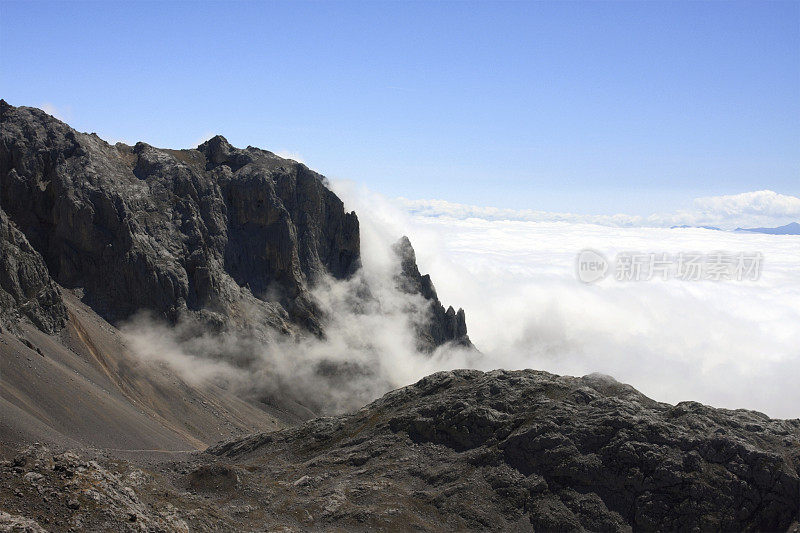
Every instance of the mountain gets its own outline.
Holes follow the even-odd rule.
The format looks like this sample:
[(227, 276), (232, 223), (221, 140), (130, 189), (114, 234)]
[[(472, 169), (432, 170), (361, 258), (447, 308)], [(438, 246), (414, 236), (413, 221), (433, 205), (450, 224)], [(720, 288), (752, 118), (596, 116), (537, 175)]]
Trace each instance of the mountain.
[(254, 148), (234, 149), (219, 135), (193, 150), (160, 150), (145, 144), (110, 146), (95, 135), (80, 134), (38, 109), (13, 107), (1, 102), (2, 140), (0, 156), (0, 205), (44, 259), (53, 278), (65, 288), (83, 288), (85, 301), (104, 318), (116, 322), (144, 308), (174, 322), (182, 312), (190, 312), (211, 321), (236, 321), (235, 308), (244, 302), (260, 310), (264, 321), (286, 332), (299, 325), (318, 332), (321, 319), (308, 293), (308, 286), (323, 274), (342, 279), (354, 273), (359, 265), (359, 236), (357, 215), (345, 212), (342, 202), (326, 187), (325, 179), (304, 166)]
[(749, 232), (778, 235), (800, 235), (800, 223), (793, 222), (783, 226), (772, 228), (736, 228), (735, 231), (742, 232)]
[(62, 446), (79, 447), (85, 445), (125, 449), (165, 449), (170, 450), (203, 449), (223, 436), (284, 427), (291, 418), (285, 412), (265, 406), (256, 409), (227, 391), (210, 384), (200, 388), (188, 384), (168, 368), (141, 360), (131, 353), (120, 333), (79, 300), (72, 291), (58, 286), (50, 277), (42, 257), (0, 209), (0, 446), (35, 441)]
[[(567, 377), (530, 370), (481, 372), (467, 369), (436, 373), (353, 410), (394, 387), (381, 364), (386, 350), (407, 349), (423, 364), (450, 349), (477, 356), (467, 333), (465, 312), (442, 305), (430, 276), (421, 274), (411, 242), (404, 236), (391, 247), (397, 264), (378, 282), (363, 273), (359, 220), (328, 187), (326, 179), (303, 165), (257, 148), (235, 149), (220, 135), (190, 150), (158, 149), (143, 143), (109, 145), (93, 134), (79, 133), (42, 111), (0, 103), (0, 530), (24, 531), (503, 530), (525, 531), (738, 530), (800, 531), (797, 502), (800, 491), (800, 420), (774, 420), (753, 411), (716, 409), (691, 402), (669, 405), (653, 401), (630, 387), (603, 376)], [(374, 341), (396, 325), (387, 338), (396, 346)]]
[(90, 530), (276, 531), (476, 531), (798, 531), (798, 496), (800, 492), (800, 420), (774, 420), (753, 411), (715, 409), (692, 402), (671, 405), (657, 402), (606, 376), (562, 377), (532, 370), (484, 372), (463, 370), (433, 374), (413, 385), (394, 391), (353, 414), (317, 419), (286, 429), (240, 438), (211, 447), (204, 453), (183, 454), (144, 462), (112, 460), (90, 453), (64, 454), (34, 445), (0, 464), (4, 484), (0, 486), (6, 523), (26, 523), (44, 516), (56, 532), (76, 526)]
[[(215, 327), (263, 327), (287, 333), (304, 330), (321, 335), (325, 319), (309, 292), (321, 278), (347, 279), (360, 267), (359, 220), (354, 212), (346, 212), (342, 202), (327, 186), (327, 179), (304, 165), (256, 148), (236, 149), (219, 135), (190, 150), (161, 150), (143, 143), (110, 146), (95, 135), (80, 133), (38, 109), (12, 106), (0, 100), (0, 205), (44, 261), (53, 279), (64, 288), (81, 288), (83, 301), (109, 322), (117, 323), (144, 309), (173, 322), (187, 314)], [(444, 330), (433, 339), (436, 346), (462, 337), (464, 332)]]
[[(324, 337), (329, 318), (312, 295), (318, 284), (331, 280), (343, 282), (355, 276), (361, 267), (359, 220), (328, 187), (326, 179), (306, 166), (253, 147), (238, 150), (219, 135), (191, 150), (160, 150), (143, 143), (110, 145), (93, 134), (80, 133), (38, 109), (13, 106), (0, 100), (0, 407), (0, 426), (7, 442), (38, 441), (117, 448), (196, 449), (243, 432), (281, 427), (314, 417), (321, 401), (308, 402), (291, 381), (254, 374), (247, 385), (192, 380), (200, 365), (228, 361), (229, 367), (245, 373), (263, 345)], [(143, 360), (119, 328), (144, 312), (177, 328), (185, 343), (219, 336), (209, 363), (194, 359), (181, 371), (158, 360)], [(447, 343), (465, 344), (466, 332), (463, 318), (456, 329), (436, 297), (430, 314), (420, 311), (423, 330), (435, 332), (420, 341), (430, 350)], [(316, 371), (334, 387), (339, 369), (322, 361)], [(152, 329), (145, 338), (158, 337)]]
[(670, 226), (670, 229), (685, 229), (692, 228), (705, 229), (721, 231), (720, 228), (713, 226), (705, 226), (707, 225), (695, 226), (687, 225), (683, 224), (685, 225), (680, 225)]

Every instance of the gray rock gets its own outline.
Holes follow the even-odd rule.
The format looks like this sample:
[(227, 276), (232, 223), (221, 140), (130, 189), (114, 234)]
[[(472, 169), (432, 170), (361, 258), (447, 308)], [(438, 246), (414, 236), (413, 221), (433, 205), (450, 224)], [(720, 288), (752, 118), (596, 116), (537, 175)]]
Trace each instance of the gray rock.
[[(221, 443), (205, 451), (168, 460), (146, 456), (109, 459), (106, 452), (88, 459), (89, 450), (54, 455), (37, 445), (17, 452), (26, 469), (0, 462), (0, 498), (11, 517), (0, 515), (1, 521), (49, 520), (57, 532), (71, 527), (94, 531), (127, 530), (134, 515), (138, 530), (192, 531), (335, 530), (358, 531), (567, 531), (798, 531), (800, 420), (775, 420), (753, 411), (716, 409), (689, 401), (673, 406), (657, 402), (606, 376), (565, 377), (530, 370), (484, 372), (463, 370), (433, 374), (412, 385), (392, 392), (353, 414), (315, 419), (298, 426)], [(33, 470), (43, 474), (34, 492), (26, 474)], [(79, 503), (77, 510), (64, 505), (73, 500)], [(47, 503), (43, 493), (62, 504)]]
[(23, 234), (14, 227), (0, 206), (0, 322), (11, 328), (15, 327), (19, 319), (23, 317), (28, 319), (41, 330), (47, 333), (54, 333), (62, 329), (66, 322), (67, 312), (58, 288), (51, 278), (41, 256), (29, 243)]
[(16, 532), (23, 533), (46, 533), (46, 530), (39, 525), (36, 521), (26, 517), (12, 514), (0, 510), (0, 531)]
[(50, 273), (61, 286), (84, 289), (85, 299), (101, 316), (116, 322), (143, 308), (174, 321), (185, 311), (221, 321), (243, 321), (242, 303), (260, 311), (261, 321), (287, 332), (295, 323), (318, 333), (321, 317), (307, 290), (322, 273), (344, 279), (359, 267), (359, 228), (356, 214), (345, 212), (342, 202), (326, 187), (326, 179), (303, 165), (255, 148), (235, 149), (219, 135), (193, 150), (160, 150), (143, 143), (110, 146), (95, 135), (79, 133), (38, 109), (11, 106), (0, 101), (0, 205), (43, 257)]
[(418, 294), (422, 296), (427, 304), (428, 321), (418, 327), (418, 346), (421, 351), (430, 352), (439, 346), (450, 343), (468, 348), (474, 348), (467, 334), (467, 328), (463, 309), (456, 310), (451, 306), (445, 309), (439, 299), (429, 274), (422, 275), (417, 265), (415, 252), (408, 237), (404, 236), (392, 247), (394, 252), (400, 260), (400, 270), (395, 277), (396, 284), (398, 289), (408, 294)]
[[(204, 509), (199, 513), (184, 503), (176, 493), (165, 494), (163, 481), (152, 478), (154, 474), (145, 472), (122, 461), (115, 461), (102, 465), (97, 461), (88, 461), (71, 452), (55, 456), (44, 446), (32, 446), (23, 451), (31, 462), (44, 465), (61, 464), (77, 472), (72, 480), (50, 474), (38, 479), (43, 486), (37, 493), (10, 503), (7, 498), (8, 490), (0, 484), (0, 496), (4, 509), (0, 513), (0, 531), (46, 531), (38, 524), (46, 524), (48, 531), (189, 531), (221, 529), (231, 531), (231, 525), (217, 516), (213, 527), (207, 524), (212, 520), (203, 515), (210, 513)], [(3, 480), (15, 486), (24, 486), (27, 482), (23, 476), (3, 472)], [(147, 501), (141, 501), (134, 490), (125, 483), (133, 479), (138, 479)], [(197, 521), (191, 529), (184, 520), (178, 517), (173, 502), (185, 506), (181, 511), (184, 516)], [(49, 498), (39, 494), (50, 494)]]
[[(0, 100), (0, 206), (42, 257), (52, 279), (75, 292), (101, 316), (115, 324), (144, 309), (173, 322), (186, 315), (198, 319), (201, 328), (254, 330), (258, 337), (269, 336), (262, 331), (296, 332), (305, 330), (321, 336), (326, 318), (315, 303), (309, 291), (323, 275), (345, 280), (360, 268), (359, 222), (354, 212), (346, 212), (342, 202), (327, 186), (327, 179), (302, 164), (253, 147), (238, 150), (218, 135), (192, 150), (158, 149), (144, 143), (110, 145), (95, 135), (78, 132), (39, 109), (12, 106)], [(429, 277), (419, 275), (411, 245), (405, 237), (395, 248), (404, 263), (398, 281), (403, 290), (419, 293), (429, 302), (428, 322), (419, 328), (421, 348), (428, 351), (449, 342), (470, 346), (463, 312), (441, 306)], [(34, 314), (49, 332), (58, 324), (42, 323), (41, 313)]]
[[(264, 464), (265, 458), (288, 457), (289, 469), (313, 477), (322, 476), (309, 497), (334, 490), (337, 486), (360, 487), (358, 495), (326, 517), (327, 524), (348, 528), (368, 516), (372, 524), (395, 520), (404, 528), (428, 529), (569, 530), (609, 531), (658, 530), (786, 531), (797, 525), (800, 496), (800, 420), (775, 420), (753, 411), (716, 409), (689, 401), (672, 406), (651, 400), (629, 386), (605, 376), (564, 377), (531, 370), (482, 372), (462, 370), (434, 374), (411, 386), (390, 393), (353, 415), (312, 421), (299, 427), (225, 443), (208, 450), (211, 454), (245, 464)], [(376, 502), (406, 502), (399, 516), (389, 517)], [(300, 504), (318, 505), (305, 498)]]

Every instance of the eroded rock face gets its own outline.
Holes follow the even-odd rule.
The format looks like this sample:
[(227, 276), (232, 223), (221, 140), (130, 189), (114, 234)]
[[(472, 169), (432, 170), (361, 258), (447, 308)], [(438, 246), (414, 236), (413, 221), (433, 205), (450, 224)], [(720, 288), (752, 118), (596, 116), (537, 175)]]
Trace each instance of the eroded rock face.
[[(275, 330), (286, 333), (304, 330), (321, 335), (325, 320), (309, 291), (322, 276), (346, 279), (360, 268), (359, 222), (354, 212), (346, 212), (342, 201), (328, 189), (326, 179), (299, 163), (256, 148), (237, 149), (218, 135), (193, 150), (160, 150), (144, 143), (110, 145), (95, 135), (80, 133), (36, 108), (14, 107), (0, 100), (0, 206), (43, 258), (51, 277), (63, 287), (83, 290), (83, 301), (110, 322), (117, 323), (144, 309), (176, 323), (185, 314), (197, 319), (203, 328), (243, 327), (265, 339)], [(411, 243), (405, 237), (394, 247), (403, 264), (397, 279), (399, 290), (422, 295), (429, 306), (421, 314), (429, 319), (418, 327), (420, 349), (429, 352), (448, 342), (470, 347), (463, 310), (443, 307), (428, 275), (420, 275)]]
[(11, 106), (0, 102), (2, 129), (0, 137), (0, 204), (43, 257), (52, 277), (63, 286), (84, 288), (87, 302), (108, 320), (119, 321), (144, 308), (174, 321), (182, 311), (215, 315), (218, 320), (236, 319), (244, 307), (258, 310), (269, 324), (285, 331), (295, 323), (318, 331), (320, 318), (307, 290), (322, 273), (343, 279), (359, 268), (359, 228), (356, 214), (345, 212), (342, 202), (326, 186), (325, 178), (301, 164), (255, 148), (236, 149), (219, 135), (193, 150), (160, 150), (143, 143), (111, 146), (93, 134), (79, 133), (38, 109)]
[(462, 308), (457, 311), (451, 306), (446, 309), (440, 301), (429, 274), (422, 275), (417, 265), (415, 252), (408, 238), (404, 235), (393, 247), (394, 252), (400, 260), (400, 272), (394, 277), (399, 290), (409, 294), (420, 294), (427, 303), (429, 320), (418, 328), (418, 346), (422, 351), (431, 352), (437, 347), (447, 343), (451, 343), (469, 348), (474, 348), (467, 334), (465, 314)]
[[(209, 450), (213, 454), (247, 464), (260, 464), (278, 457), (304, 465), (298, 484), (305, 487), (307, 509), (320, 505), (322, 523), (346, 526), (369, 517), (370, 523), (398, 521), (419, 529), (580, 530), (604, 531), (661, 530), (786, 531), (797, 527), (800, 492), (800, 420), (774, 420), (754, 411), (716, 409), (687, 401), (674, 406), (656, 402), (607, 376), (563, 377), (536, 371), (496, 371), (487, 373), (464, 370), (434, 374), (411, 386), (390, 393), (352, 416), (316, 420), (299, 427), (222, 444)], [(338, 489), (343, 494), (328, 517), (324, 514), (325, 504)], [(358, 487), (358, 497), (347, 496), (352, 487)], [(388, 502), (403, 502), (391, 511)]]
[(62, 329), (66, 322), (67, 312), (58, 288), (51, 278), (41, 256), (29, 243), (23, 234), (14, 227), (1, 207), (0, 209), (0, 324), (4, 323), (8, 327), (14, 327), (21, 317), (26, 317), (41, 330), (48, 333), (54, 333)]

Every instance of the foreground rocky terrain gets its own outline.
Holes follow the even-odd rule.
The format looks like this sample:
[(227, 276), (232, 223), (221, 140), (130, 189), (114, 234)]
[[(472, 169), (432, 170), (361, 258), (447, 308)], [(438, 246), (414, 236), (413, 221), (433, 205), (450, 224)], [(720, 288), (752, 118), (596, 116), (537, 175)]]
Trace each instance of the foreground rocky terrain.
[(32, 523), (56, 531), (78, 528), (129, 531), (397, 530), (621, 531), (800, 531), (800, 420), (772, 420), (759, 413), (743, 410), (729, 411), (686, 402), (673, 406), (656, 402), (606, 376), (562, 377), (532, 370), (483, 372), (463, 370), (434, 374), (409, 387), (394, 391), (355, 413), (339, 417), (317, 419), (295, 427), (221, 443), (201, 453), (132, 456), (123, 461), (106, 453), (60, 454), (37, 445), (23, 450), (6, 450), (8, 459), (0, 465), (3, 512), (0, 523)]

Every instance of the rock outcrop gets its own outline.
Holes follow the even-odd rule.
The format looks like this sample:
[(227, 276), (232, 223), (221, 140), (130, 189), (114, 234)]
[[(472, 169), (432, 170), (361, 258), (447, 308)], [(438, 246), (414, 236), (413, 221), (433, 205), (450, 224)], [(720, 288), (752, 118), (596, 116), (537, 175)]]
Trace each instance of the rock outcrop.
[(41, 330), (47, 333), (54, 333), (62, 329), (66, 322), (67, 314), (59, 289), (50, 277), (47, 269), (39, 253), (31, 247), (24, 235), (14, 227), (1, 207), (0, 210), (0, 324), (11, 328), (15, 327), (19, 319), (23, 317), (28, 319)]
[(21, 450), (12, 460), (0, 461), (0, 473), (5, 481), (12, 483), (13, 491), (7, 485), (1, 489), (4, 507), (16, 509), (14, 514), (0, 510), (0, 531), (40, 533), (47, 531), (115, 531), (126, 532), (143, 531), (186, 532), (193, 531), (232, 530), (233, 524), (215, 515), (210, 506), (187, 514), (191, 504), (174, 494), (166, 502), (162, 491), (158, 490), (154, 475), (120, 461), (106, 465), (71, 452), (59, 453), (42, 446), (36, 445)]
[(800, 420), (775, 420), (753, 411), (716, 409), (689, 401), (673, 405), (656, 402), (606, 376), (565, 377), (531, 370), (482, 372), (461, 370), (434, 374), (413, 385), (392, 392), (351, 415), (315, 419), (298, 426), (256, 434), (211, 446), (206, 452), (134, 449), (109, 457), (113, 450), (57, 454), (39, 446), (14, 450), (0, 437), (0, 526), (95, 531), (148, 529), (196, 531), (331, 530), (364, 531), (470, 531), (800, 531)]
[(345, 278), (359, 268), (359, 228), (356, 214), (345, 212), (343, 204), (326, 186), (325, 178), (301, 164), (255, 148), (236, 149), (219, 135), (193, 150), (160, 150), (143, 143), (109, 145), (94, 134), (79, 133), (38, 109), (11, 106), (0, 101), (0, 205), (43, 257), (51, 276), (64, 287), (84, 289), (86, 301), (105, 318), (116, 322), (143, 308), (174, 321), (183, 312), (202, 314), (212, 321), (244, 320), (250, 315), (285, 332), (297, 324), (318, 332), (321, 319), (307, 290), (320, 275)]
[(800, 420), (775, 420), (753, 411), (716, 409), (693, 402), (670, 405), (653, 401), (632, 388), (605, 376), (563, 377), (533, 370), (484, 372), (461, 370), (430, 375), (413, 385), (390, 393), (351, 416), (314, 420), (302, 426), (222, 444), (208, 451), (243, 467), (264, 469), (242, 486), (295, 476), (296, 508), (310, 511), (308, 527), (391, 528), (431, 530), (604, 531), (786, 531), (797, 527), (800, 497)]
[(427, 306), (426, 312), (428, 319), (417, 328), (419, 349), (426, 352), (432, 352), (436, 347), (449, 343), (469, 348), (474, 348), (468, 336), (464, 310), (459, 308), (456, 312), (452, 306), (445, 309), (440, 301), (429, 274), (421, 275), (416, 260), (416, 255), (409, 239), (404, 235), (393, 247), (394, 252), (400, 260), (400, 271), (395, 277), (396, 284), (398, 289), (408, 294), (420, 294), (424, 299)]

